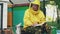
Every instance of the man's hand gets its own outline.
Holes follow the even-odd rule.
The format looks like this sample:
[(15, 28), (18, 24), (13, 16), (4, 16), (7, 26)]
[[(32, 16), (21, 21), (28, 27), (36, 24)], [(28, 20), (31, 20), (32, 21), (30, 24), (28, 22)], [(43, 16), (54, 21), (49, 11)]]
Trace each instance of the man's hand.
[(35, 26), (39, 23), (35, 22), (34, 21), (33, 26)]
[(35, 22), (30, 26), (35, 26), (39, 23)]

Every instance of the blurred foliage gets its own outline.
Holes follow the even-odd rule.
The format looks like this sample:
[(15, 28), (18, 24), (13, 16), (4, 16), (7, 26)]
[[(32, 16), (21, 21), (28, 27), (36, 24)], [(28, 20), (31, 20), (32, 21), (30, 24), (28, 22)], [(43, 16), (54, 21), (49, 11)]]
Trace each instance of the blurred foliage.
[[(50, 26), (54, 26), (58, 28), (56, 29), (60, 29), (60, 19), (58, 18), (57, 22), (48, 22), (46, 23)], [(60, 0), (54, 0), (56, 4), (57, 6), (58, 4), (58, 9), (60, 9)], [(44, 12), (45, 12), (44, 5), (43, 7), (43, 2), (41, 2), (41, 6), (40, 9)], [(46, 4), (50, 3), (48, 2), (50, 1), (45, 1), (45, 7), (46, 5)]]
[(60, 0), (55, 0), (56, 4), (57, 4), (59, 9), (60, 9)]

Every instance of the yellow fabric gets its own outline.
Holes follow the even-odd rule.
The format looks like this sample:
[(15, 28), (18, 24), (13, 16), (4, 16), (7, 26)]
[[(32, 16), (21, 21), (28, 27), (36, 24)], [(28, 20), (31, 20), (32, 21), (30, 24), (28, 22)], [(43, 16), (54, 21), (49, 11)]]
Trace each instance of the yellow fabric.
[(34, 0), (34, 2), (31, 2), (29, 8), (31, 8), (31, 4), (35, 4), (39, 5), (40, 8), (40, 0)]
[[(38, 23), (40, 24), (46, 21), (45, 18), (45, 17), (42, 11), (38, 9), (38, 11), (34, 11), (31, 7), (25, 11), (24, 20), (24, 28), (25, 28), (32, 25), (36, 22), (40, 22)], [(41, 3), (36, 3), (38, 4), (39, 4)], [(35, 2), (37, 1), (33, 1)], [(39, 2), (39, 1), (38, 0), (38, 2)], [(35, 3), (34, 3), (34, 4), (35, 4)]]
[(24, 19), (24, 28), (28, 27), (29, 26), (33, 25), (34, 22), (39, 22), (40, 25), (42, 23), (45, 22), (45, 17), (42, 11), (39, 10), (38, 13), (34, 14), (36, 13), (33, 13), (33, 10), (29, 10), (29, 9), (25, 12)]
[(40, 6), (40, 0), (36, 0), (33, 2), (31, 2), (32, 4), (36, 4)]

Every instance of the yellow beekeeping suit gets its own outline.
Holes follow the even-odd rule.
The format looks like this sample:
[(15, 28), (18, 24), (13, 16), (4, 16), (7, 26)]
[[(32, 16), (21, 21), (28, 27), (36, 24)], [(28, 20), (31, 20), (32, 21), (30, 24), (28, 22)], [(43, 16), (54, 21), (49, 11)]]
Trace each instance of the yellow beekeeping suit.
[(28, 27), (29, 26), (33, 25), (33, 23), (38, 22), (40, 24), (44, 22), (45, 22), (45, 17), (43, 13), (40, 9), (40, 1), (38, 0), (34, 0), (36, 1), (30, 3), (39, 5), (39, 7), (38, 11), (34, 11), (31, 7), (31, 6), (30, 4), (29, 9), (26, 10), (24, 16), (24, 20), (23, 18), (24, 22), (24, 28)]

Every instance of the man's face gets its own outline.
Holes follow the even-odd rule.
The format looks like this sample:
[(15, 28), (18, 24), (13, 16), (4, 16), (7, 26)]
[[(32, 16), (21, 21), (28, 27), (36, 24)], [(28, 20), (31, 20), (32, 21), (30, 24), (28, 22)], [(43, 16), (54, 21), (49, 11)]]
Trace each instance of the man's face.
[(39, 6), (35, 4), (33, 4), (32, 7), (34, 11), (37, 11)]

